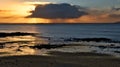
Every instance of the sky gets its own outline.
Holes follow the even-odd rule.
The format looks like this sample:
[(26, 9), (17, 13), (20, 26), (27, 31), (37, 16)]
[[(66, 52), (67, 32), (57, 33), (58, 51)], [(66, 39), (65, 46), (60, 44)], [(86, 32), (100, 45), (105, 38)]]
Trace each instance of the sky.
[(111, 23), (115, 22), (120, 21), (120, 0), (0, 0), (0, 23)]

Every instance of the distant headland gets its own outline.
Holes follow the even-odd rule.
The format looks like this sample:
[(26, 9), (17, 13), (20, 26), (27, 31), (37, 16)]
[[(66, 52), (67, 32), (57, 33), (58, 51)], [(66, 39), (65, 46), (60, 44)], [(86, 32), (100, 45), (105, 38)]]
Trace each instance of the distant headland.
[(120, 23), (120, 21), (116, 21), (118, 22), (114, 22), (116, 23)]

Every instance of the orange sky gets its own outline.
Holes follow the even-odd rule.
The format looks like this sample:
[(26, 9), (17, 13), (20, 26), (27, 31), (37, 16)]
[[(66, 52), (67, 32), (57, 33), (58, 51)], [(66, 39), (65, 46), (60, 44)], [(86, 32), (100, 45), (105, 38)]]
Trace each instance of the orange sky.
[[(34, 10), (35, 8), (35, 6), (31, 4), (36, 4), (34, 3), (40, 4), (44, 4), (49, 2), (6, 2), (8, 3), (4, 3), (0, 5), (1, 6), (0, 9), (0, 23), (62, 23), (60, 22), (64, 23), (62, 22), (73, 23), (77, 23), (75, 22), (82, 23), (90, 23), (97, 22), (95, 23), (103, 22), (107, 23), (105, 22), (113, 22), (120, 21), (120, 20), (119, 18), (109, 17), (109, 12), (111, 11), (106, 11), (108, 12), (98, 14), (99, 12), (98, 13), (94, 13), (94, 9), (92, 13), (92, 10), (89, 15), (85, 15), (81, 17), (72, 19), (52, 19), (36, 18), (24, 18), (27, 16), (31, 15), (30, 11)], [(118, 13), (120, 13), (119, 11)]]

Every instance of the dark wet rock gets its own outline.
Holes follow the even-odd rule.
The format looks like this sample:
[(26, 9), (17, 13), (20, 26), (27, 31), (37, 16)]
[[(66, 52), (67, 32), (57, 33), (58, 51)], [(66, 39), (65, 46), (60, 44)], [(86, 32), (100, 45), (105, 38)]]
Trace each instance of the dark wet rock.
[(108, 47), (105, 46), (97, 46), (101, 49), (104, 49)]
[(67, 38), (63, 40), (66, 41), (72, 41), (77, 42), (84, 41), (91, 42), (89, 41), (100, 42), (108, 42), (112, 43), (110, 42), (116, 43), (120, 43), (120, 41), (115, 41), (111, 39), (107, 38)]
[(63, 57), (67, 56), (72, 57), (75, 55), (76, 56), (84, 56), (85, 57), (86, 56), (90, 56), (88, 57), (93, 56), (110, 56), (112, 55), (98, 53), (88, 52), (77, 52), (73, 53), (67, 52), (53, 51), (49, 51), (47, 54), (58, 56), (65, 56)]
[(43, 48), (46, 49), (59, 48), (64, 46), (66, 45), (48, 45), (50, 44), (46, 45), (47, 44), (43, 45), (45, 44), (41, 45), (30, 46), (30, 48), (34, 48), (41, 49)]
[(15, 50), (21, 52), (23, 51), (19, 48), (17, 49)]
[(111, 47), (113, 46), (109, 47), (110, 48), (120, 49), (120, 46)]
[(68, 38), (70, 39), (65, 39), (65, 41), (74, 41), (78, 42), (79, 41), (88, 41), (86, 42), (93, 41), (99, 42), (104, 41), (113, 41), (111, 39), (105, 38)]
[(120, 53), (120, 51), (113, 51), (116, 53)]
[(0, 43), (0, 49), (3, 49), (5, 47), (5, 43)]
[(96, 46), (102, 49), (109, 48), (120, 49), (120, 46)]
[(0, 56), (2, 54), (10, 54), (7, 52), (0, 52)]
[(30, 33), (18, 32), (8, 33), (0, 32), (0, 37), (4, 37), (13, 36), (21, 36), (32, 35), (32, 36), (36, 34), (34, 33)]
[(118, 21), (114, 23), (120, 24), (120, 21)]

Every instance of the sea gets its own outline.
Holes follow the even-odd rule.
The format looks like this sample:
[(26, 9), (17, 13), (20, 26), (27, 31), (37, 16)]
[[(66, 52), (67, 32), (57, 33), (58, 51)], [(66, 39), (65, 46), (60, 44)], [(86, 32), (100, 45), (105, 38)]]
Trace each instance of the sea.
[[(74, 45), (62, 48), (46, 49), (33, 49), (25, 45), (32, 45), (32, 46), (39, 43), (41, 44), (46, 43), (48, 43), (48, 40), (44, 39), (48, 37), (51, 38), (55, 39), (64, 38), (107, 38), (111, 39), (115, 41), (120, 41), (120, 24), (116, 23), (112, 23), (108, 24), (107, 23), (105, 24), (0, 24), (0, 33), (12, 33), (16, 32), (33, 33), (37, 33), (37, 36), (33, 37), (34, 36), (16, 36), (0, 37), (0, 44), (2, 44), (4, 43), (4, 48), (0, 48), (0, 56), (20, 55), (30, 54), (45, 55), (46, 55), (45, 53), (49, 51), (55, 51), (72, 52), (93, 52), (109, 54), (117, 56), (120, 56), (120, 43), (115, 43), (97, 42), (77, 42), (77, 44), (84, 44), (79, 46), (77, 45), (76, 47), (76, 42), (71, 42), (69, 43)], [(21, 41), (27, 41), (27, 43), (23, 42), (21, 44)], [(112, 46), (109, 45), (111, 44), (115, 44), (115, 46), (112, 45)], [(105, 48), (100, 48), (98, 47), (101, 46)], [(109, 47), (111, 48), (107, 47), (109, 48), (104, 47), (107, 46), (111, 46)], [(21, 45), (23, 46), (24, 44), (24, 47), (20, 47)], [(59, 42), (61, 42), (60, 40)], [(57, 44), (59, 44), (58, 42)]]

